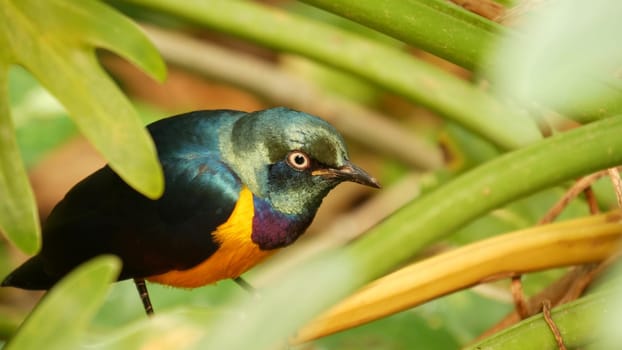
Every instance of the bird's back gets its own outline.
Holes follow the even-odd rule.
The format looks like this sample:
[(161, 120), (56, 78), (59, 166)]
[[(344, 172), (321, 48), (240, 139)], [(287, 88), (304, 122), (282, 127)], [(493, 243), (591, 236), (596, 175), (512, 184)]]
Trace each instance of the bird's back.
[(224, 110), (191, 112), (152, 123), (148, 128), (155, 142), (165, 179), (165, 190), (162, 198), (151, 200), (132, 189), (107, 166), (97, 171), (73, 187), (53, 210), (43, 228), (43, 243), (41, 252), (9, 275), (2, 284), (29, 289), (46, 289), (78, 265), (98, 255), (113, 254), (121, 258), (123, 265), (119, 279), (134, 278), (141, 282), (146, 279), (175, 286), (195, 287), (225, 278), (237, 277), (269, 255), (273, 251), (293, 243), (302, 235), (312, 220), (325, 195), (342, 181), (354, 181), (368, 186), (379, 187), (377, 180), (350, 162), (343, 139), (333, 127), (317, 117), (282, 107), (248, 113)]
[(3, 284), (30, 289), (46, 289), (79, 264), (97, 255), (112, 254), (119, 256), (124, 264), (119, 279), (153, 276), (173, 270), (183, 270), (197, 265), (215, 252), (220, 245), (211, 234), (228, 219), (234, 208), (242, 188), (238, 178), (221, 159), (218, 134), (224, 124), (231, 123), (242, 113), (233, 111), (200, 111), (162, 120), (149, 126), (149, 130), (155, 142), (165, 175), (165, 192), (159, 200), (150, 200), (132, 189), (107, 166), (97, 171), (74, 186), (53, 210), (43, 226), (43, 243), (41, 252), (7, 278)]

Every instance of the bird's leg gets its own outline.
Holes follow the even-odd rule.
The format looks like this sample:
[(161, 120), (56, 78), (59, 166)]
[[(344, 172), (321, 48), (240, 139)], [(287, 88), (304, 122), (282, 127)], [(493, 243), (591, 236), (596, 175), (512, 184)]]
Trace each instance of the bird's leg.
[(233, 279), (239, 286), (248, 292), (254, 295), (255, 297), (257, 294), (257, 293), (256, 289), (241, 277), (237, 277)]
[(140, 297), (142, 301), (145, 311), (148, 316), (152, 316), (154, 313), (153, 307), (151, 303), (148, 291), (146, 285), (145, 280), (141, 278), (134, 278), (134, 282), (138, 291)]

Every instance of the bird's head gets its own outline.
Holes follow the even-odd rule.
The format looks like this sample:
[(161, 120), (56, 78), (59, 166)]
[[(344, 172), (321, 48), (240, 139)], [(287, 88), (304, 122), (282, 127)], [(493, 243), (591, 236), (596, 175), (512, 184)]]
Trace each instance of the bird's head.
[(330, 190), (343, 181), (351, 181), (376, 188), (380, 187), (378, 181), (360, 168), (350, 162), (343, 138), (334, 127), (321, 119), (299, 111), (280, 107), (246, 114), (233, 123), (228, 134), (229, 140), (220, 140), (223, 146), (223, 155), (228, 163), (254, 194), (269, 201), (279, 211), (288, 214), (299, 214), (307, 210), (316, 210), (322, 199)]

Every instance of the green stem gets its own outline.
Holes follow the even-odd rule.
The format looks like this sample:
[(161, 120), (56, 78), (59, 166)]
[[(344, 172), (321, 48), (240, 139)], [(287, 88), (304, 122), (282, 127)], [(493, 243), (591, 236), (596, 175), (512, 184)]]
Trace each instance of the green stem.
[(235, 0), (191, 1), (155, 0), (126, 0), (151, 8), (191, 20), (201, 25), (254, 41), (272, 48), (302, 55), (365, 78), (389, 90), (402, 95), (435, 111), (482, 135), (504, 149), (514, 149), (539, 139), (540, 135), (535, 123), (524, 114), (508, 107), (476, 87), (412, 56), (397, 49), (359, 35), (282, 11), (250, 2)]
[[(610, 309), (611, 300), (616, 298), (620, 291), (615, 292), (602, 292), (588, 296), (553, 309), (552, 318), (560, 333), (567, 348), (581, 348), (599, 339), (599, 328), (595, 326)], [(502, 331), (484, 340), (465, 348), (464, 350), (502, 349), (506, 350), (533, 349), (558, 349), (557, 345), (552, 332), (541, 313), (540, 313)]]
[[(364, 238), (347, 248), (347, 252), (360, 262), (367, 278), (375, 278), (395, 266), (396, 261), (403, 261), (411, 257), (427, 245), (446, 236), (461, 226), (493, 209), (543, 189), (594, 171), (622, 164), (622, 139), (619, 135), (622, 125), (622, 115), (601, 121), (549, 138), (531, 146), (499, 157), (468, 172), (426, 196), (404, 207), (382, 223), (367, 233)], [(391, 252), (391, 259), (387, 259), (383, 254), (387, 251)]]
[(442, 155), (436, 145), (422, 140), (415, 134), (406, 130), (386, 116), (347, 99), (325, 93), (311, 82), (300, 79), (274, 64), (250, 55), (243, 55), (239, 51), (228, 49), (180, 34), (150, 26), (143, 26), (166, 60), (172, 63), (200, 73), (216, 80), (225, 81), (246, 89), (272, 102), (302, 109), (309, 113), (320, 115), (339, 130), (346, 136), (378, 152), (387, 154), (408, 165), (428, 170), (439, 169), (443, 164)]
[(504, 27), (455, 5), (448, 1), (434, 0), (343, 0), (339, 1), (323, 0), (301, 0), (301, 1), (357, 22), (417, 47), (471, 70), (482, 67), (490, 61), (485, 58), (489, 51), (488, 47), (501, 34), (509, 31)]

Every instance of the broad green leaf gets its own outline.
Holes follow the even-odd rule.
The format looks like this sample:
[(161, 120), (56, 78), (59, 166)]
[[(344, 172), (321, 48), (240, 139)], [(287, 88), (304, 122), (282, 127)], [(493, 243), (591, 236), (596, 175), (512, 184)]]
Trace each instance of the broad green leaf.
[(0, 70), (0, 83), (2, 87), (0, 91), (2, 143), (1, 156), (3, 179), (0, 183), (0, 193), (4, 210), (0, 211), (0, 227), (24, 252), (33, 253), (38, 247), (38, 229), (33, 201), (16, 148), (7, 104), (6, 71), (11, 64), (18, 64), (28, 70), (62, 103), (81, 131), (105, 157), (116, 172), (132, 186), (142, 193), (153, 198), (157, 197), (163, 192), (163, 178), (152, 141), (142, 125), (131, 104), (99, 64), (95, 52), (95, 48), (103, 48), (118, 53), (139, 66), (153, 77), (163, 79), (166, 67), (157, 52), (136, 25), (113, 9), (95, 0), (78, 1), (62, 0), (39, 1), (35, 0), (0, 0)]
[(101, 256), (82, 265), (55, 286), (45, 297), (24, 322), (17, 334), (9, 343), (5, 349), (74, 349), (82, 339), (85, 330), (107, 295), (111, 282), (115, 280), (120, 270), (120, 262), (117, 258), (109, 256)]

